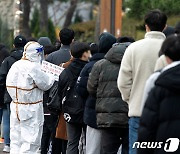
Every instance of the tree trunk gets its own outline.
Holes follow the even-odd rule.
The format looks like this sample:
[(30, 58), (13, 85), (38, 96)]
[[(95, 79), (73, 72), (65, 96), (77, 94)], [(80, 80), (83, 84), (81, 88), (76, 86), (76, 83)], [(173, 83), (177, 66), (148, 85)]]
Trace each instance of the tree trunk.
[(43, 32), (47, 32), (48, 34), (48, 1), (46, 0), (40, 0), (40, 27), (42, 31)]
[(69, 27), (71, 23), (73, 15), (77, 6), (78, 0), (71, 0), (69, 9), (68, 10), (64, 24), (63, 28), (64, 27), (65, 29), (65, 27)]
[(30, 38), (31, 36), (31, 31), (29, 26), (29, 22), (30, 8), (30, 0), (22, 0), (23, 8), (22, 7), (23, 11), (22, 28), (22, 35), (26, 37), (26, 38)]
[[(100, 28), (100, 11), (101, 13), (100, 9), (101, 9), (99, 4), (98, 13), (96, 19), (95, 33), (95, 42), (98, 43), (99, 42)], [(99, 1), (99, 3), (100, 3), (100, 2)]]

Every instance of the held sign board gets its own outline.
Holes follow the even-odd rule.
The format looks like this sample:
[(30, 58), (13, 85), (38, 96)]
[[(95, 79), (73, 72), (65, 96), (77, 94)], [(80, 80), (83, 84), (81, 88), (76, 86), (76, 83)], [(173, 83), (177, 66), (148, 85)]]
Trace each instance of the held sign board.
[(56, 81), (60, 80), (59, 79), (59, 76), (62, 72), (64, 69), (65, 68), (56, 65), (48, 62), (46, 61), (42, 61), (42, 65), (41, 70), (48, 74), (50, 74), (54, 75)]

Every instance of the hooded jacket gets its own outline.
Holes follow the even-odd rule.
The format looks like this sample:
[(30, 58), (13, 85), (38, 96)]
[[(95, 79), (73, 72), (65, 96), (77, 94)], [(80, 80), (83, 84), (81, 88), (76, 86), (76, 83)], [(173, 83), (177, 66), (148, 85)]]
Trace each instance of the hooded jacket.
[(99, 52), (102, 53), (107, 53), (114, 43), (116, 43), (116, 38), (111, 34), (107, 32), (102, 33), (99, 37)]
[(96, 96), (96, 112), (97, 124), (99, 128), (106, 127), (116, 127), (127, 128), (128, 126), (128, 107), (127, 103), (123, 101), (120, 93), (117, 86), (117, 79), (120, 66), (122, 58), (124, 54), (125, 50), (129, 44), (124, 43), (114, 47), (110, 49), (106, 55), (105, 54), (105, 59), (103, 59), (97, 62), (93, 67), (89, 77), (88, 84), (88, 90), (90, 94)]
[[(180, 111), (179, 113), (180, 107), (180, 77), (179, 79), (180, 73), (180, 63), (176, 64), (178, 65), (170, 65), (174, 67), (170, 67), (161, 73), (155, 82), (155, 86), (154, 87), (150, 92), (146, 101), (145, 105), (140, 122), (139, 132), (138, 137), (138, 141), (143, 142), (155, 142), (159, 141), (163, 142), (162, 148), (148, 149), (138, 149), (138, 154), (163, 154), (165, 153), (164, 149), (164, 145), (167, 139), (172, 138), (180, 138), (180, 132), (179, 134), (180, 126)], [(180, 147), (176, 152), (172, 152), (175, 154), (179, 154), (180, 152)]]
[[(0, 70), (0, 85), (1, 93), (0, 91), (1, 98), (5, 98), (4, 99), (4, 103), (7, 103), (6, 104), (11, 102), (11, 99), (5, 87), (6, 87), (6, 77), (9, 71), (9, 70), (14, 63), (22, 58), (23, 52), (23, 48), (17, 48), (13, 50), (10, 56), (5, 59), (1, 65)], [(3, 106), (3, 104), (0, 105), (1, 106)], [(0, 102), (1, 103), (3, 103), (3, 102)]]

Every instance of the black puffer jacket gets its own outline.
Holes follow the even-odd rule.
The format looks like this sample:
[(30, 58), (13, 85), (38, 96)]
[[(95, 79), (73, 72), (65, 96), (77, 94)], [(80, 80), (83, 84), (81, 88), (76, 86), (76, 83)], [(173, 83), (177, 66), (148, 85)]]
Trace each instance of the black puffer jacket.
[(129, 44), (130, 43), (124, 43), (114, 47), (110, 49), (106, 55), (105, 54), (105, 59), (103, 59), (97, 62), (93, 67), (89, 77), (88, 84), (88, 89), (89, 93), (97, 97), (96, 101), (97, 123), (97, 124), (99, 128), (104, 127), (116, 127), (127, 128), (128, 126), (128, 107), (127, 103), (122, 100), (121, 95), (117, 87), (117, 79), (119, 71), (122, 58), (124, 54), (125, 50)]
[(87, 90), (87, 85), (89, 74), (91, 71), (94, 64), (99, 60), (103, 59), (105, 54), (103, 53), (97, 53), (89, 60), (91, 61), (87, 64), (85, 66), (82, 71), (81, 70), (80, 76), (77, 83), (77, 87), (76, 88), (79, 95), (86, 101), (85, 105), (84, 116), (84, 123), (91, 127), (96, 128), (97, 128), (96, 119), (96, 110), (95, 112), (96, 98), (93, 96), (89, 95), (88, 91)]
[[(143, 142), (159, 142), (157, 141), (163, 142), (163, 144), (161, 148), (149, 149), (148, 148), (144, 149), (138, 149), (138, 154), (164, 154), (168, 153), (164, 151), (164, 148), (166, 140), (170, 138), (176, 138), (180, 139), (180, 64), (167, 70), (161, 73), (161, 74), (157, 79), (155, 83), (155, 87), (153, 88), (149, 94), (140, 120), (140, 124), (138, 137), (138, 141)], [(172, 153), (174, 154), (180, 154), (180, 148), (175, 152)]]
[[(14, 63), (22, 58), (23, 52), (23, 48), (18, 48), (14, 50), (13, 50), (10, 56), (5, 59), (1, 65), (0, 70), (0, 88), (1, 90), (0, 97), (3, 97), (4, 96), (4, 103), (9, 104), (11, 101), (11, 99), (5, 87), (6, 87), (6, 77), (8, 73), (9, 70)], [(0, 105), (3, 106), (3, 104)], [(3, 103), (2, 101), (1, 103)], [(4, 95), (3, 94), (4, 92)]]

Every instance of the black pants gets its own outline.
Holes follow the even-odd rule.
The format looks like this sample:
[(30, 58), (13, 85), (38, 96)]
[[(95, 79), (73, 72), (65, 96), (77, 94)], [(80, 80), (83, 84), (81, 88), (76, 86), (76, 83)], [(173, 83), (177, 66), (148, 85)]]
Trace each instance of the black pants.
[(53, 131), (55, 130), (57, 122), (57, 116), (49, 115), (45, 115), (44, 118), (43, 132), (41, 142), (41, 154), (47, 154), (49, 146), (50, 140), (52, 137)]
[(73, 124), (67, 123), (67, 134), (68, 138), (67, 149), (67, 154), (79, 154), (79, 152), (78, 148), (79, 142), (82, 132), (84, 132), (84, 136), (86, 131), (86, 126), (83, 124)]
[(128, 137), (129, 139), (128, 132), (128, 128), (104, 128), (106, 129), (102, 129), (101, 147), (102, 154), (117, 154), (118, 150), (120, 146), (121, 144), (122, 146), (122, 154), (128, 154), (129, 146)]
[(52, 154), (66, 154), (67, 142), (66, 140), (59, 139), (54, 137), (52, 141)]

